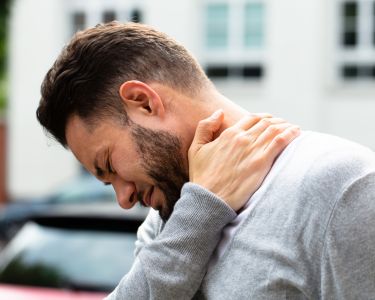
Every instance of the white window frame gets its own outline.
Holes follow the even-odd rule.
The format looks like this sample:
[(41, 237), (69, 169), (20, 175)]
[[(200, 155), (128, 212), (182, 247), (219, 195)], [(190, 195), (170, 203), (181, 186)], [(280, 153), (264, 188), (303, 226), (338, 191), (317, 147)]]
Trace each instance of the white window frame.
[(335, 55), (333, 56), (334, 62), (335, 78), (335, 82), (339, 84), (354, 85), (371, 82), (374, 82), (374, 78), (368, 78), (360, 77), (354, 80), (349, 80), (343, 77), (341, 71), (344, 65), (351, 65), (371, 66), (375, 65), (375, 45), (373, 40), (373, 33), (372, 33), (374, 18), (374, 6), (375, 1), (369, 0), (351, 0), (357, 3), (358, 7), (357, 28), (357, 42), (356, 46), (350, 47), (345, 47), (342, 43), (342, 8), (345, 2), (350, 2), (350, 0), (336, 0), (334, 12), (335, 36), (334, 42), (335, 44)]
[[(131, 21), (131, 13), (135, 10), (139, 10), (144, 13), (143, 1), (131, 0), (123, 1), (125, 0), (64, 0), (67, 6), (68, 17), (68, 21), (70, 25), (68, 34), (68, 38), (72, 37), (73, 30), (73, 26), (71, 18), (75, 12), (81, 12), (85, 14), (86, 23), (84, 28), (92, 27), (98, 24), (103, 22), (103, 13), (106, 11), (113, 11), (116, 13), (116, 17), (118, 21), (123, 22)], [(142, 22), (146, 22), (143, 19)]]
[[(202, 12), (201, 18), (204, 31), (205, 27), (206, 9), (208, 4), (227, 4), (229, 7), (229, 18), (228, 22), (229, 26), (228, 33), (228, 47), (221, 49), (208, 48), (206, 45), (206, 32), (203, 31), (201, 45), (203, 45), (202, 54), (203, 52), (202, 59), (204, 66), (213, 65), (249, 65), (256, 64), (261, 65), (264, 69), (264, 63), (266, 54), (267, 40), (267, 33), (266, 29), (267, 23), (267, 0), (206, 0), (202, 2), (201, 12)], [(264, 6), (263, 33), (264, 31), (263, 44), (260, 48), (250, 48), (245, 46), (244, 39), (245, 34), (244, 30), (245, 18), (244, 8), (247, 3), (262, 3)], [(231, 33), (236, 32), (236, 35)]]

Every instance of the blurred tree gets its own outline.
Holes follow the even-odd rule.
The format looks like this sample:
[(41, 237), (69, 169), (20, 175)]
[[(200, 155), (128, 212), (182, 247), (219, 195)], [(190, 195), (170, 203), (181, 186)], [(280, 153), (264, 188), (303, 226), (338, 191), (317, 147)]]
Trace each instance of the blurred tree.
[(0, 115), (4, 111), (6, 103), (6, 78), (7, 56), (7, 44), (8, 22), (9, 8), (11, 0), (1, 0), (0, 3)]

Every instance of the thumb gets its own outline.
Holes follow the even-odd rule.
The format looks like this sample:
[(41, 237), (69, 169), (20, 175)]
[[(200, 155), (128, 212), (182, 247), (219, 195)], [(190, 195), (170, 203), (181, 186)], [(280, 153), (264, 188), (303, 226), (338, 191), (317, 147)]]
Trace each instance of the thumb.
[(197, 126), (194, 138), (191, 146), (190, 149), (194, 152), (198, 151), (203, 145), (208, 143), (212, 141), (214, 137), (214, 135), (220, 127), (222, 123), (224, 115), (223, 111), (221, 109), (216, 111), (209, 117), (200, 121)]

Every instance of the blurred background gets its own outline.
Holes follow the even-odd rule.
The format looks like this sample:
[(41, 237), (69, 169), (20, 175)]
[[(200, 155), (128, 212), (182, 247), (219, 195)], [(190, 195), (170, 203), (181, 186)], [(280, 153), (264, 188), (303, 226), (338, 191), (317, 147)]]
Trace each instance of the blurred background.
[(354, 1), (332, 0), (285, 0), (281, 1), (263, 0), (133, 0), (9, 0), (1, 2), (1, 42), (0, 46), (1, 72), (1, 94), (0, 98), (2, 135), (5, 127), (6, 139), (2, 136), (1, 151), (0, 193), (2, 200), (37, 197), (51, 193), (59, 186), (71, 178), (79, 175), (82, 171), (71, 154), (45, 136), (35, 117), (35, 112), (40, 96), (40, 84), (63, 46), (76, 31), (99, 23), (113, 20), (126, 21), (132, 20), (150, 24), (174, 37), (194, 53), (221, 92), (234, 101), (253, 112), (269, 112), (301, 125), (305, 129), (327, 132), (351, 139), (364, 144), (374, 149), (375, 109), (375, 1), (363, 0)]
[[(282, 0), (87, 0), (2, 0), (0, 6), (0, 203), (27, 203), (31, 202), (56, 203), (56, 198), (67, 199), (62, 201), (81, 202), (85, 199), (96, 199), (114, 202), (113, 193), (100, 187), (96, 190), (89, 184), (83, 183), (88, 178), (71, 154), (45, 136), (36, 120), (35, 112), (40, 96), (40, 84), (63, 46), (77, 30), (114, 20), (142, 22), (154, 26), (172, 36), (182, 43), (197, 57), (209, 76), (223, 94), (252, 112), (269, 112), (298, 124), (304, 129), (330, 133), (359, 142), (375, 150), (375, 76), (375, 0)], [(86, 192), (94, 189), (95, 195)], [(73, 192), (76, 196), (66, 195)]]

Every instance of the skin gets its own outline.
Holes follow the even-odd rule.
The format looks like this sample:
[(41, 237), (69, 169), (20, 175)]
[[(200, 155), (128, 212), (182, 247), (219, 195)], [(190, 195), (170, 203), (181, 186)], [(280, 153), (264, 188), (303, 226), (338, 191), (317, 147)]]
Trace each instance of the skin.
[[(95, 128), (88, 127), (84, 121), (75, 115), (71, 116), (66, 127), (66, 135), (69, 148), (85, 168), (105, 183), (113, 185), (120, 206), (126, 210), (138, 203), (158, 209), (163, 219), (168, 219), (183, 183), (188, 180), (199, 184), (215, 193), (229, 204), (233, 209), (238, 210), (261, 183), (276, 157), (299, 132), (296, 128), (283, 120), (257, 116), (253, 116), (218, 93), (214, 87), (208, 87), (193, 98), (159, 83), (145, 83), (137, 81), (127, 81), (120, 86), (119, 91), (124, 107), (131, 121), (129, 126), (123, 126), (113, 119), (102, 120)], [(172, 155), (177, 163), (169, 169), (162, 168), (170, 165)], [(241, 183), (245, 186), (251, 186), (253, 190), (240, 190)], [(222, 183), (232, 183), (230, 188)], [(176, 187), (168, 189), (176, 182)], [(163, 137), (162, 143), (156, 143)]]

